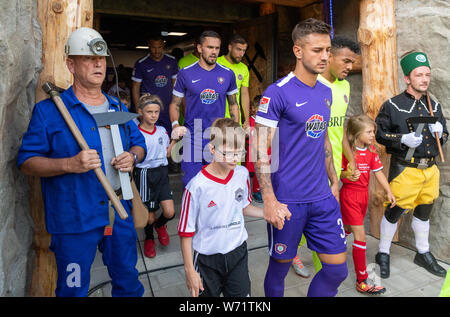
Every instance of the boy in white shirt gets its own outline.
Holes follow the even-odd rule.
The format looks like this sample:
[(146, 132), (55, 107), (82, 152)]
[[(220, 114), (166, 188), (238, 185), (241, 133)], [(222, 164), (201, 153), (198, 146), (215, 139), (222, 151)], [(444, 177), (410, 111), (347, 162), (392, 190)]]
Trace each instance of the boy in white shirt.
[[(215, 119), (211, 129), (209, 148), (214, 160), (204, 167), (187, 185), (183, 195), (181, 213), (178, 228), (185, 269), (187, 287), (194, 297), (200, 296), (205, 297), (209, 296), (217, 297), (222, 294), (226, 297), (245, 297), (250, 296), (250, 280), (248, 270), (248, 254), (246, 242), (248, 236), (244, 222), (244, 215), (252, 217), (263, 217), (263, 210), (258, 207), (251, 205), (252, 198), (251, 194), (249, 174), (246, 168), (236, 164), (245, 157), (245, 131), (233, 120), (226, 118)], [(285, 216), (289, 219), (290, 215), (278, 214), (284, 225)]]
[[(133, 175), (142, 200), (150, 212), (148, 225), (144, 228), (146, 236), (144, 244), (144, 252), (145, 256), (151, 258), (156, 256), (153, 227), (157, 233), (159, 242), (163, 246), (167, 246), (170, 241), (166, 228), (166, 223), (174, 217), (174, 208), (173, 195), (169, 181), (168, 170), (168, 158), (175, 141), (171, 141), (165, 128), (155, 124), (163, 107), (161, 99), (157, 95), (144, 94), (139, 98), (138, 112), (142, 121), (138, 125), (140, 131), (145, 139), (147, 150), (147, 154), (143, 161), (137, 164), (133, 171)], [(161, 204), (162, 209), (162, 213), (159, 218), (155, 220), (154, 212), (158, 210)]]

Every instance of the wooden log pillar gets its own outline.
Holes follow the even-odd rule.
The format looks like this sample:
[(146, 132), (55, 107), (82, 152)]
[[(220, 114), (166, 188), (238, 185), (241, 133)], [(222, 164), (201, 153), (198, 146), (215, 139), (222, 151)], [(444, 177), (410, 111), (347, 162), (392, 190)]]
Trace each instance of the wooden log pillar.
[[(82, 26), (92, 27), (93, 19), (93, 0), (37, 0), (38, 19), (42, 29), (42, 62), (44, 67), (39, 77), (36, 89), (36, 103), (48, 97), (41, 88), (43, 82), (50, 81), (63, 88), (68, 88), (71, 84), (73, 79), (65, 64), (64, 46), (70, 33)], [(29, 292), (29, 296), (47, 297), (54, 296), (56, 285), (57, 273), (54, 255), (49, 249), (50, 237), (46, 230), (44, 216), (45, 215), (41, 191), (40, 181), (38, 177), (29, 177), (30, 191), (30, 210), (34, 223), (33, 247), (35, 254), (32, 277)]]
[[(362, 103), (363, 111), (369, 116), (375, 119), (383, 102), (399, 93), (397, 51), (395, 9), (395, 5), (394, 0), (361, 0), (360, 5), (360, 25), (358, 31), (358, 40), (361, 46), (363, 86), (362, 95)], [(385, 196), (383, 189), (372, 176), (371, 180), (369, 200), (370, 226), (370, 233), (374, 236), (378, 238), (380, 233), (380, 223), (384, 213), (384, 208), (383, 203)], [(377, 151), (384, 166), (383, 171), (387, 177), (390, 158), (386, 153), (384, 146), (376, 144)], [(393, 240), (399, 240), (396, 234)]]

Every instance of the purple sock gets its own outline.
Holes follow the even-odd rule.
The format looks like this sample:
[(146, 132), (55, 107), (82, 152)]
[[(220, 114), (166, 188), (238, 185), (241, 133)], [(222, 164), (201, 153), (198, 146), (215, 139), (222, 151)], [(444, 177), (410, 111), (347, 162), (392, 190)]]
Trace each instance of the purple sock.
[(284, 297), (284, 280), (288, 272), (291, 265), (291, 262), (284, 263), (278, 262), (270, 257), (269, 264), (266, 274), (264, 282), (264, 289), (266, 297)]
[(341, 264), (330, 264), (322, 262), (322, 269), (316, 274), (311, 283), (309, 287), (307, 297), (333, 297), (338, 293), (338, 288), (342, 282), (347, 278), (348, 272), (347, 263), (345, 262)]

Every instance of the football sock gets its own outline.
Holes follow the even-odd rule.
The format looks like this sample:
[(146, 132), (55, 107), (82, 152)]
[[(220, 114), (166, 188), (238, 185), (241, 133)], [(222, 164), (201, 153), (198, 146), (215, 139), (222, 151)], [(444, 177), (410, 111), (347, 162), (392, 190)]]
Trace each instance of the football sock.
[(284, 293), (284, 281), (287, 274), (291, 265), (291, 262), (278, 262), (271, 257), (270, 258), (269, 263), (264, 282), (264, 289), (266, 297), (283, 297)]
[(145, 240), (150, 240), (148, 239), (154, 240), (154, 236), (153, 229), (154, 224), (147, 224), (144, 229), (146, 237)]
[(352, 253), (357, 280), (359, 282), (361, 282), (365, 280), (368, 276), (368, 274), (366, 270), (366, 242), (354, 240), (354, 242), (352, 248)]
[(158, 218), (154, 224), (155, 226), (155, 228), (159, 228), (163, 226), (170, 220), (174, 218), (175, 217), (167, 218), (163, 215), (165, 214), (161, 214), (159, 218)]
[(322, 263), (322, 269), (316, 274), (311, 283), (309, 287), (307, 297), (333, 297), (337, 294), (339, 285), (346, 279), (348, 274), (347, 263), (345, 262), (341, 264), (334, 264)]

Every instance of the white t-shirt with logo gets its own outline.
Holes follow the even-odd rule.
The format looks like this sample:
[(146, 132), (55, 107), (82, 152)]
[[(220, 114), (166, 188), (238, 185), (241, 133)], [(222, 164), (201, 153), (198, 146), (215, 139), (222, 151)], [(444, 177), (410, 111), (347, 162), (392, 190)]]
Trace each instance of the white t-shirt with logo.
[(220, 253), (224, 254), (229, 252), (240, 246), (248, 237), (244, 222), (243, 209), (250, 204), (252, 200), (250, 188), (250, 182), (248, 170), (244, 167), (240, 166), (236, 166), (225, 179), (220, 179), (208, 173), (204, 167), (187, 185), (183, 195), (181, 207), (181, 213), (178, 228), (178, 232), (180, 236), (189, 237), (193, 237), (193, 249), (201, 254), (208, 255)]
[(166, 130), (163, 126), (155, 125), (154, 131), (148, 131), (144, 129), (139, 125), (137, 126), (145, 139), (147, 150), (147, 154), (144, 160), (136, 165), (136, 167), (141, 168), (155, 168), (161, 166), (168, 166), (167, 153), (167, 149), (170, 143), (170, 139)]

